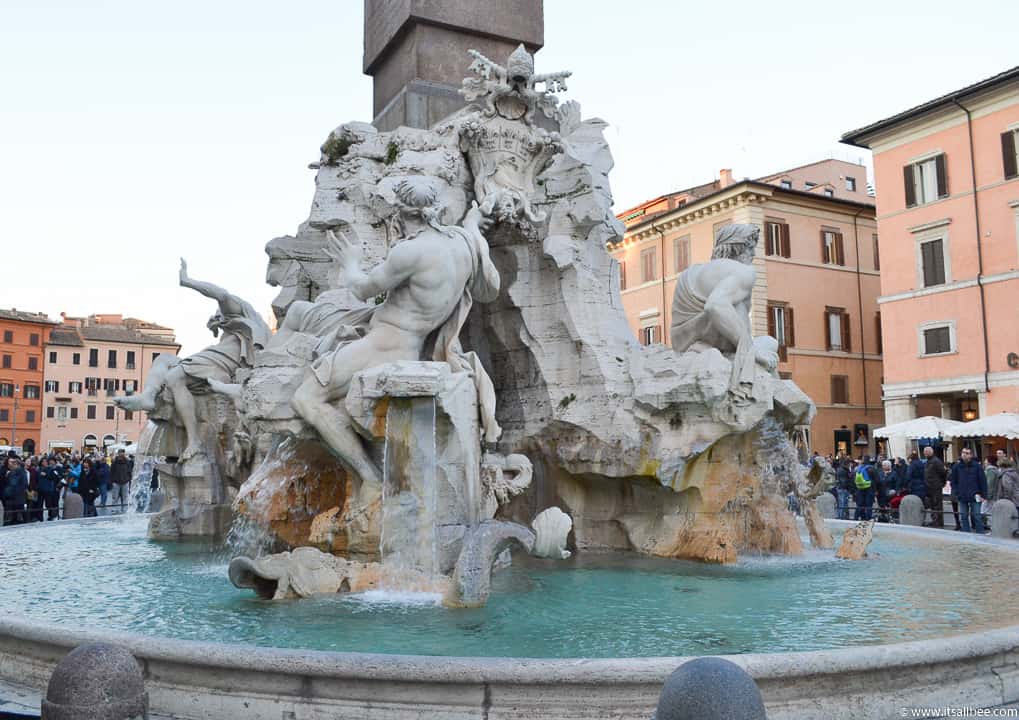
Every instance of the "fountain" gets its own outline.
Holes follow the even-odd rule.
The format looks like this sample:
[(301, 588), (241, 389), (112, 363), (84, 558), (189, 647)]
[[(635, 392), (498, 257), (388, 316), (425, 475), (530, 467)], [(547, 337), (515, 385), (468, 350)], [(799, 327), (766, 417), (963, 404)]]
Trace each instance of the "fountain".
[[(823, 467), (805, 473), (788, 438), (813, 417), (814, 405), (792, 381), (778, 377), (776, 340), (752, 336), (748, 317), (760, 241), (757, 225), (736, 223), (718, 229), (711, 261), (688, 268), (678, 277), (669, 346), (639, 346), (623, 319), (616, 266), (605, 245), (620, 236), (607, 178), (613, 164), (600, 119), (583, 119), (576, 101), (559, 102), (570, 73), (537, 74), (523, 45), (501, 65), (476, 51), (462, 92), (469, 105), (425, 130), (347, 123), (331, 131), (321, 149), (311, 212), (296, 234), (270, 241), (268, 281), (279, 288), (275, 334), (246, 301), (212, 283), (195, 280), (182, 261), (180, 281), (218, 304), (208, 323), (218, 342), (190, 358), (161, 360), (142, 392), (118, 402), (151, 414), (142, 449), (161, 479), (163, 507), (147, 515), (6, 531), (0, 600), (13, 615), (0, 620), (0, 681), (39, 687), (71, 640), (119, 641), (144, 661), (152, 708), (180, 718), (362, 716), (467, 718), (647, 717), (664, 679), (685, 655), (728, 653), (755, 676), (774, 717), (869, 717), (874, 672), (902, 678), (898, 691), (928, 705), (1016, 700), (1015, 684), (985, 679), (1013, 675), (1019, 634), (1003, 604), (986, 602), (1019, 567), (1015, 553), (978, 539), (920, 537), (924, 531), (868, 525), (849, 532), (848, 563), (834, 557), (832, 534), (812, 502), (824, 488)], [(26, 568), (41, 559), (58, 582), (42, 605)], [(19, 620), (50, 607), (75, 630)], [(956, 588), (929, 582), (947, 564), (957, 568)], [(801, 499), (807, 536), (786, 505), (789, 492)], [(984, 634), (941, 639), (967, 623)], [(121, 634), (102, 630), (116, 606)], [(864, 607), (850, 603), (863, 586), (873, 591)], [(904, 618), (900, 608), (921, 597), (924, 605)], [(61, 542), (34, 539), (57, 531)]]

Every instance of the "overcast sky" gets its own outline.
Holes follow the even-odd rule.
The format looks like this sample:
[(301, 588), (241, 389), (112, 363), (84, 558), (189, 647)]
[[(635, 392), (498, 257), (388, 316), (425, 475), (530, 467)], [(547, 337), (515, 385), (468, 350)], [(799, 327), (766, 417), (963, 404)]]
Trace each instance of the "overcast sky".
[[(75, 315), (117, 312), (172, 326), (189, 354), (213, 340), (204, 327), (212, 303), (176, 285), (178, 256), (186, 256), (193, 276), (217, 282), (268, 312), (274, 291), (264, 284), (265, 242), (293, 231), (309, 212), (318, 148), (331, 129), (348, 120), (371, 120), (371, 79), (362, 75), (362, 0), (176, 0), (172, 3), (147, 0), (0, 0), (0, 307)], [(616, 164), (612, 179), (617, 210), (672, 190), (711, 180), (723, 166), (750, 178), (830, 156), (869, 163), (863, 151), (836, 144), (842, 133), (1018, 64), (1016, 2), (734, 2), (545, 0), (546, 47), (537, 56), (538, 71), (573, 70), (566, 97), (579, 100), (586, 116), (606, 119)]]

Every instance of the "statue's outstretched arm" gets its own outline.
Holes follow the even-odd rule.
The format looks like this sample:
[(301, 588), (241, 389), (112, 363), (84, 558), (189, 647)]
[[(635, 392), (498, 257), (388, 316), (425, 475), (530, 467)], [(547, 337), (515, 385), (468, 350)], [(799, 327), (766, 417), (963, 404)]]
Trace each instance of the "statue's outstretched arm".
[(240, 300), (223, 288), (212, 283), (192, 279), (188, 274), (186, 261), (182, 257), (179, 275), (179, 284), (183, 287), (192, 289), (207, 297), (215, 300), (219, 303), (221, 313), (225, 316), (237, 315), (242, 313), (242, 304)]
[(341, 286), (348, 288), (358, 299), (365, 300), (393, 289), (408, 279), (414, 271), (420, 267), (421, 261), (420, 254), (413, 243), (404, 243), (391, 248), (388, 257), (384, 261), (367, 273), (362, 270), (363, 251), (359, 245), (351, 241), (342, 233), (336, 234), (331, 230), (327, 232), (328, 242), (324, 252), (339, 265), (338, 278)]

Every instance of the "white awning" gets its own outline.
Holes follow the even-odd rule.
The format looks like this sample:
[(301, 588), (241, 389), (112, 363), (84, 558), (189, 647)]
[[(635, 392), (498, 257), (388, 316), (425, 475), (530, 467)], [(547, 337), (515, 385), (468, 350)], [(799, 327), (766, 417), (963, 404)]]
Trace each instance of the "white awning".
[(952, 431), (965, 424), (961, 422), (935, 416), (926, 416), (886, 426), (873, 431), (873, 436), (886, 438), (893, 437), (904, 437), (909, 439), (936, 438), (950, 436)]
[(1003, 412), (999, 414), (985, 417), (963, 424), (947, 435), (950, 437), (1002, 437), (1008, 439), (1019, 439), (1019, 414)]
[(48, 448), (74, 449), (74, 443), (70, 441), (48, 441)]

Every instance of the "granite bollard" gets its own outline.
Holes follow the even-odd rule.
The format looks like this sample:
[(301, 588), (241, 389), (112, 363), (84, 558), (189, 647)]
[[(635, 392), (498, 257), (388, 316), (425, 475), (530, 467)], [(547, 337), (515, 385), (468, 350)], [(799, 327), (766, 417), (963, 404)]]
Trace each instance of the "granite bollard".
[(923, 502), (917, 495), (907, 495), (902, 500), (899, 506), (900, 525), (922, 526), (925, 512)]
[(118, 646), (104, 643), (86, 643), (75, 648), (58, 663), (51, 676), (41, 708), (41, 720), (148, 720), (149, 701), (140, 665), (130, 652)]
[(1013, 537), (1013, 531), (1017, 529), (1017, 524), (1016, 519), (1017, 509), (1015, 505), (1011, 500), (1005, 499), (999, 499), (993, 505), (991, 511), (991, 533), (992, 537), (1009, 538)]
[(834, 519), (836, 516), (836, 498), (826, 491), (816, 498), (815, 503), (818, 511), (821, 516), (826, 519)]
[(753, 678), (741, 667), (730, 661), (717, 657), (702, 657), (687, 662), (677, 668), (667, 679), (662, 690), (653, 720), (766, 720), (767, 715), (761, 693)]
[(69, 488), (65, 491), (63, 505), (63, 519), (75, 519), (82, 518), (84, 514), (84, 505), (82, 496), (72, 491)]

